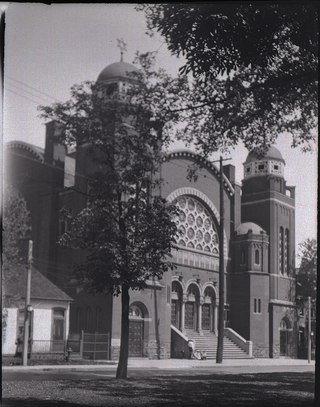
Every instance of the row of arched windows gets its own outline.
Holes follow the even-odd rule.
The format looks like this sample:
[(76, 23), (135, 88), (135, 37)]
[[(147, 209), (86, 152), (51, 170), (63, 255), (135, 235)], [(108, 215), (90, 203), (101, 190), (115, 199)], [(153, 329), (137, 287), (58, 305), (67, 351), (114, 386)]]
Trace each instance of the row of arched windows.
[(279, 232), (279, 270), (281, 274), (288, 274), (290, 270), (289, 271), (290, 261), (290, 246), (289, 248), (290, 241), (290, 237), (288, 228), (284, 229), (281, 225)]
[(83, 313), (83, 309), (79, 307), (77, 309), (77, 324), (76, 328), (79, 333), (82, 329), (86, 332), (101, 332), (102, 328), (102, 311), (101, 307), (98, 306), (93, 309), (92, 308), (88, 306)]

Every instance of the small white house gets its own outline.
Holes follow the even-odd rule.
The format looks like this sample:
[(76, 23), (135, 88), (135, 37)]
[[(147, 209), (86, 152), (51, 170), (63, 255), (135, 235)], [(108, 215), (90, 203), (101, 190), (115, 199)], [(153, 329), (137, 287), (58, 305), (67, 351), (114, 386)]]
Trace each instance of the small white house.
[[(69, 315), (70, 303), (74, 300), (49, 280), (35, 268), (33, 267), (31, 281), (31, 299), (30, 304), (32, 308), (30, 315), (29, 338), (32, 345), (32, 354), (41, 353), (49, 353), (62, 352), (69, 334)], [(6, 316), (3, 324), (2, 341), (2, 355), (14, 355), (17, 348), (16, 341), (18, 337), (23, 338), (25, 303), (27, 272), (25, 266), (18, 266), (16, 270), (12, 273), (9, 272), (4, 284), (4, 309)]]

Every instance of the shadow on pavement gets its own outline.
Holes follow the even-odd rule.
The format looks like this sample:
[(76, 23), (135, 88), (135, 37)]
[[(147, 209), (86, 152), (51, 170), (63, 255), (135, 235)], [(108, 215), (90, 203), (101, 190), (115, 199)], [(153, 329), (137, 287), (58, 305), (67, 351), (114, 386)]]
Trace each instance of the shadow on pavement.
[(71, 403), (61, 400), (50, 400), (28, 399), (2, 399), (2, 407), (56, 407), (60, 406), (65, 407), (81, 407), (79, 406), (86, 407), (82, 404), (77, 404)]
[[(65, 379), (59, 382), (59, 400), (35, 399), (34, 397), (26, 399), (3, 399), (3, 407), (52, 407), (63, 406), (67, 407), (94, 406), (141, 406), (150, 407), (171, 406), (175, 407), (194, 406), (233, 407), (311, 407), (315, 404), (313, 400), (314, 390), (314, 373), (264, 373), (262, 374), (249, 374), (219, 375), (215, 374), (201, 375), (185, 375), (173, 376), (164, 375), (131, 377), (127, 380), (117, 380), (113, 378), (106, 378), (96, 377), (92, 379), (83, 379), (79, 378)], [(75, 401), (80, 400), (80, 404), (63, 401), (63, 394), (73, 392)]]

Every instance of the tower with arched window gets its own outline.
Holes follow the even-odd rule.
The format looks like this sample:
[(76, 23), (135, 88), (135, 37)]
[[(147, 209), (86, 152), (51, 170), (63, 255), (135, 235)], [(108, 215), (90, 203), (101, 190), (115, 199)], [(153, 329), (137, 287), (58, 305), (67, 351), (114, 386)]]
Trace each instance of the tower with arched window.
[[(268, 352), (270, 357), (280, 355), (280, 338), (279, 334), (280, 324), (284, 317), (293, 328), (295, 317), (295, 279), (294, 275), (295, 265), (295, 254), (294, 250), (295, 238), (295, 188), (286, 184), (284, 173), (285, 162), (279, 150), (271, 146), (265, 153), (260, 155), (256, 152), (250, 152), (244, 164), (244, 175), (241, 202), (241, 219), (243, 223), (253, 222), (263, 229), (269, 237), (268, 262), (267, 272), (268, 278), (265, 283), (255, 289), (251, 287), (250, 293), (251, 303), (251, 316), (255, 315), (257, 320), (260, 313), (259, 300), (261, 304), (261, 311), (266, 313), (260, 328), (258, 323), (256, 335), (259, 335), (264, 323), (267, 328), (264, 334), (266, 339), (260, 342), (269, 342), (269, 348)], [(252, 249), (251, 259), (256, 267), (256, 260), (262, 259), (253, 242), (249, 245)], [(295, 354), (295, 345), (291, 345), (287, 350), (288, 356)], [(265, 295), (261, 291), (261, 286), (265, 287)], [(245, 266), (240, 262), (239, 270)], [(251, 267), (252, 272), (256, 272), (255, 267)], [(264, 295), (268, 301), (263, 300)], [(262, 353), (266, 353), (266, 348)]]

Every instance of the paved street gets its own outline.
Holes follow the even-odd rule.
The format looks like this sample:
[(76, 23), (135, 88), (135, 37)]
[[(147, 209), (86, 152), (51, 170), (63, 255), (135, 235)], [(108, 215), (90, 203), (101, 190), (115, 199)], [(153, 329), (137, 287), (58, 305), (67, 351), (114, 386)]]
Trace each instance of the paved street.
[[(167, 364), (159, 362), (157, 367), (153, 361), (146, 361), (139, 366), (139, 362), (128, 368), (128, 376), (133, 378), (136, 377), (145, 377), (165, 374), (170, 375), (186, 375), (190, 376), (195, 374), (199, 375), (214, 374), (244, 374), (292, 372), (300, 373), (303, 372), (314, 372), (315, 367), (314, 363), (310, 364), (269, 364), (259, 365), (254, 363), (241, 365), (237, 364), (228, 364), (218, 365), (212, 362), (198, 362), (198, 365), (191, 363), (187, 367), (189, 360), (177, 367), (175, 367), (169, 360)], [(36, 366), (27, 368), (19, 367), (3, 368), (3, 380), (10, 381), (54, 380), (74, 378), (81, 378), (90, 380), (99, 377), (115, 377), (116, 365), (96, 366), (92, 365), (76, 366)]]
[(96, 366), (59, 366), (11, 367), (3, 369), (3, 407), (37, 407), (64, 406), (68, 407), (87, 406), (198, 406), (206, 405), (223, 406), (235, 406), (284, 407), (313, 406), (314, 380), (314, 362), (309, 365), (306, 361), (288, 360), (255, 360), (249, 361), (227, 361), (222, 365), (218, 365), (211, 361), (170, 360), (164, 361), (134, 360), (129, 361), (128, 380), (115, 380), (116, 365)]

